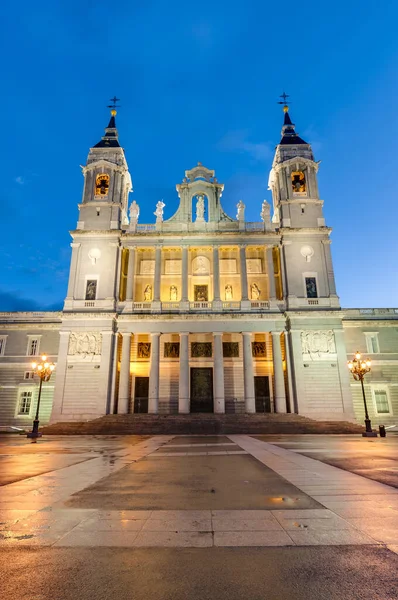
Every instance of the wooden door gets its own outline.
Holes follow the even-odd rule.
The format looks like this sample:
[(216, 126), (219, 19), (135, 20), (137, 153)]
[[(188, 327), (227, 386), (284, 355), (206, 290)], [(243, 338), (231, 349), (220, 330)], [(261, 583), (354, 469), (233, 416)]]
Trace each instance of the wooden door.
[(191, 368), (191, 392), (190, 396), (191, 400), (191, 407), (190, 412), (203, 413), (213, 412), (213, 370), (211, 367), (207, 368)]
[(260, 412), (267, 413), (271, 412), (271, 403), (270, 394), (269, 377), (267, 376), (254, 376), (255, 392), (255, 400), (256, 412)]
[(134, 413), (148, 413), (148, 399), (149, 381), (149, 377), (136, 377), (135, 380), (134, 406)]

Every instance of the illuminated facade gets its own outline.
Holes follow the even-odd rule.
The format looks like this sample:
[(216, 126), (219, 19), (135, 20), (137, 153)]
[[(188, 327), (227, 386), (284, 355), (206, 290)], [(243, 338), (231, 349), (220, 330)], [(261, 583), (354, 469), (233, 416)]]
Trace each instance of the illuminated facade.
[[(224, 185), (217, 180), (214, 171), (200, 164), (189, 170), (176, 187), (180, 204), (175, 214), (166, 219), (163, 201), (154, 206), (155, 223), (140, 223), (140, 208), (136, 201), (128, 202), (132, 184), (123, 149), (119, 145), (114, 112), (100, 142), (90, 150), (84, 173), (84, 188), (76, 230), (72, 232), (72, 255), (67, 295), (62, 313), (7, 313), (0, 317), (0, 383), (21, 364), (6, 359), (13, 343), (21, 349), (27, 336), (27, 352), (39, 352), (38, 343), (57, 363), (54, 386), (47, 391), (47, 416), (54, 422), (92, 419), (108, 413), (168, 413), (213, 412), (217, 413), (294, 412), (313, 418), (343, 420), (362, 419), (360, 400), (347, 368), (347, 353), (358, 349), (381, 355), (375, 371), (380, 380), (369, 380), (376, 422), (378, 413), (385, 423), (398, 411), (398, 373), (393, 358), (398, 359), (398, 341), (384, 334), (397, 327), (398, 310), (341, 310), (336, 292), (330, 246), (330, 228), (326, 226), (317, 181), (318, 164), (314, 159), (311, 146), (298, 136), (285, 107), (281, 142), (277, 145), (269, 182), (273, 204), (259, 203), (259, 222), (246, 222), (244, 202), (238, 202), (236, 215), (227, 215), (222, 208)], [(23, 422), (35, 400), (35, 382), (25, 378), (27, 359), (22, 383), (15, 378), (2, 408), (5, 423)], [(388, 356), (383, 357), (384, 338)]]

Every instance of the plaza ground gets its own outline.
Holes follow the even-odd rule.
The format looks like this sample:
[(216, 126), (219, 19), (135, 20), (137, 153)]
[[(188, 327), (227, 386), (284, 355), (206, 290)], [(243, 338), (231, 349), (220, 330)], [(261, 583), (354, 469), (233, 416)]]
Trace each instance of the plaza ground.
[(0, 435), (0, 548), (0, 567), (5, 576), (1, 585), (5, 597), (30, 600), (115, 597), (156, 600), (266, 598), (272, 600), (302, 599), (366, 598), (391, 599), (397, 596), (398, 540), (398, 467), (397, 463), (398, 436), (393, 434), (384, 439), (369, 440), (356, 436), (245, 436), (47, 436), (34, 445), (21, 436)]

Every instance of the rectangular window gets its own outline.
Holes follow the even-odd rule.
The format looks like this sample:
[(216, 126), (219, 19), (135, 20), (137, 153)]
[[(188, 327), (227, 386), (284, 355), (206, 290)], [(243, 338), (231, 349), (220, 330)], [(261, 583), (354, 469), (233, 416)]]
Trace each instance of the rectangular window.
[(376, 408), (376, 414), (390, 414), (390, 408), (388, 398), (387, 389), (374, 389), (373, 391)]
[(34, 378), (34, 371), (25, 371), (24, 375), (24, 379), (27, 380), (35, 379)]
[(7, 336), (3, 335), (5, 336), (0, 336), (0, 356), (3, 356), (5, 353), (5, 348), (6, 344)]
[(30, 356), (37, 356), (39, 353), (39, 338), (37, 337), (30, 337), (28, 338), (28, 342), (27, 355)]
[(306, 297), (309, 298), (318, 298), (317, 285), (316, 277), (305, 277)]
[(33, 391), (21, 391), (19, 395), (18, 406), (18, 415), (29, 415), (30, 413), (31, 405), (32, 403)]
[(378, 333), (375, 333), (365, 332), (367, 351), (369, 353), (379, 353), (380, 351), (378, 337)]

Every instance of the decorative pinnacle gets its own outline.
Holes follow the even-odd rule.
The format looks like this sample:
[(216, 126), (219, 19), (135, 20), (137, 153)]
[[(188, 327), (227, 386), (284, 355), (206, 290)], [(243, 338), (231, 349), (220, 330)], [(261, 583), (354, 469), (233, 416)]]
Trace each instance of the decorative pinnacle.
[(286, 98), (291, 97), (284, 92), (279, 97), (283, 99), (283, 101), (279, 101), (276, 103), (283, 105), (283, 109), (284, 113), (288, 112), (289, 108), (289, 106), (287, 105), (291, 104), (291, 102), (286, 100), (288, 99)]

